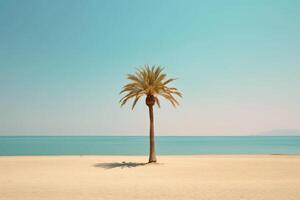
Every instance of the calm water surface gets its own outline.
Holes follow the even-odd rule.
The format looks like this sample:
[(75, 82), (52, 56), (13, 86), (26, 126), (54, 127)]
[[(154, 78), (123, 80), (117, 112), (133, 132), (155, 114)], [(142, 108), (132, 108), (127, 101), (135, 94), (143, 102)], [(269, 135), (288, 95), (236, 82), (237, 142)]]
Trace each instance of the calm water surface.
[[(148, 154), (148, 137), (144, 136), (63, 136), (55, 137), (57, 136), (11, 137), (0, 137), (0, 156), (30, 155), (144, 155)], [(156, 137), (156, 142), (157, 154), (162, 155), (182, 155), (205, 154), (300, 154), (300, 136), (270, 136), (266, 137), (260, 136), (252, 136), (226, 137), (222, 136), (218, 137), (200, 136), (168, 136), (166, 137)]]

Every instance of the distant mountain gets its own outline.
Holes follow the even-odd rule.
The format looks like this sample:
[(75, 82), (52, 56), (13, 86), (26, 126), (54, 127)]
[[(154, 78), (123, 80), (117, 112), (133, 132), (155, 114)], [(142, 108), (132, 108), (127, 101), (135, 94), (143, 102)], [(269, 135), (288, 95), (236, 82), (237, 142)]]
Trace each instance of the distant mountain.
[(272, 130), (268, 131), (255, 134), (253, 135), (258, 136), (300, 136), (300, 129), (275, 129), (277, 130)]

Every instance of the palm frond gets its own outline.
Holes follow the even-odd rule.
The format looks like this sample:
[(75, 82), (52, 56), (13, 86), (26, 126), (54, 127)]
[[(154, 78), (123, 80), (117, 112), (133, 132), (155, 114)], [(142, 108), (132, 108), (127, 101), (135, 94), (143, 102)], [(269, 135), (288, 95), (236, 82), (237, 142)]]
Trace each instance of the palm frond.
[(155, 96), (155, 101), (157, 104), (160, 109), (160, 102), (158, 98), (158, 97)]
[(160, 108), (160, 102), (157, 96), (162, 96), (167, 100), (175, 107), (180, 104), (173, 95), (180, 97), (182, 97), (182, 93), (176, 88), (166, 86), (177, 79), (171, 78), (167, 79), (167, 75), (163, 72), (164, 68), (160, 66), (156, 66), (154, 65), (150, 67), (149, 65), (145, 65), (145, 66), (138, 68), (134, 74), (127, 74), (127, 78), (130, 82), (122, 87), (120, 94), (125, 94), (120, 100), (121, 106), (125, 105), (129, 99), (133, 99), (132, 110), (134, 108), (139, 100), (143, 95), (148, 96), (154, 96), (156, 105)]
[(132, 110), (133, 110), (136, 104), (141, 96), (136, 96), (132, 106)]
[(162, 83), (164, 84), (162, 85), (167, 85), (169, 83), (177, 79), (175, 78), (171, 78), (166, 81)]

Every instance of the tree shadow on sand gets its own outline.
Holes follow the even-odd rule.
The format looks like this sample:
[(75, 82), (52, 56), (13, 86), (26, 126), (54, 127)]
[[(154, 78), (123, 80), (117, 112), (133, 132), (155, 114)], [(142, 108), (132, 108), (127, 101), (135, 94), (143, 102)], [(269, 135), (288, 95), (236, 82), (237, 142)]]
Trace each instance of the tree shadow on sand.
[(94, 165), (94, 167), (98, 167), (106, 169), (121, 168), (121, 169), (128, 168), (132, 168), (140, 166), (143, 166), (149, 163), (142, 163), (132, 162), (128, 162), (122, 161), (124, 162), (120, 162), (104, 163), (98, 163)]

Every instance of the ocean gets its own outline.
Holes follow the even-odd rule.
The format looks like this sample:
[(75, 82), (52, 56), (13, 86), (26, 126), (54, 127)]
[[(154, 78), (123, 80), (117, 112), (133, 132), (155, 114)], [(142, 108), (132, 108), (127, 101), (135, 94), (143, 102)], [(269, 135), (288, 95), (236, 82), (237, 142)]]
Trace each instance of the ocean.
[[(25, 137), (18, 136), (14, 137), (8, 136), (2, 136), (0, 139), (0, 156), (14, 156), (37, 155), (148, 155), (148, 136), (23, 136)], [(158, 155), (184, 155), (207, 154), (300, 154), (300, 136), (158, 136), (156, 139), (156, 150)]]

